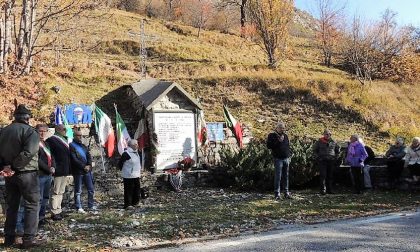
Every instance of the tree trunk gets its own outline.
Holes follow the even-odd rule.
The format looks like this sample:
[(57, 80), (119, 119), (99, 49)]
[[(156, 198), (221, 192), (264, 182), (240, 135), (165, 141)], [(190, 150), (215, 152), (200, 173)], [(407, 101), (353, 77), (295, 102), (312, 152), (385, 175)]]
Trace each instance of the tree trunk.
[(240, 12), (241, 18), (240, 16), (241, 32), (241, 37), (245, 37), (245, 33), (246, 17), (246, 6), (247, 0), (242, 0), (241, 3), (240, 8)]
[(14, 0), (7, 0), (5, 4), (4, 11), (5, 9), (4, 28), (4, 37), (3, 58), (3, 70), (4, 72), (8, 72), (8, 67), (9, 69), (8, 62), (9, 55), (12, 51), (12, 10), (14, 6)]
[(246, 20), (246, 8), (247, 0), (242, 0), (241, 3), (240, 8), (241, 16), (240, 21), (242, 30), (245, 26)]
[(27, 20), (30, 22), (27, 25), (28, 30), (27, 31), (27, 56), (26, 54), (24, 73), (29, 75), (30, 71), (31, 67), (32, 67), (33, 59), (32, 55), (34, 46), (33, 35), (36, 18), (36, 4), (35, 0), (32, 0), (30, 4), (30, 8), (29, 13), (30, 15)]
[(173, 10), (173, 0), (168, 0), (168, 4), (167, 17), (169, 20), (173, 20), (174, 16), (173, 13), (174, 15)]
[(276, 69), (277, 67), (277, 61), (274, 50), (269, 49), (267, 52), (268, 60), (268, 66), (273, 69)]
[(0, 73), (3, 73), (4, 71), (3, 65), (4, 57), (4, 39), (5, 41), (4, 34), (4, 24), (3, 17), (4, 16), (0, 15)]
[(28, 35), (29, 35), (31, 15), (30, 16), (31, 1), (29, 0), (23, 0), (22, 3), (22, 8), (19, 33), (17, 42), (18, 44), (17, 60), (26, 65), (26, 61), (28, 53)]
[(204, 15), (203, 10), (201, 10), (199, 24), (197, 37), (200, 37), (201, 30), (203, 26), (204, 20)]

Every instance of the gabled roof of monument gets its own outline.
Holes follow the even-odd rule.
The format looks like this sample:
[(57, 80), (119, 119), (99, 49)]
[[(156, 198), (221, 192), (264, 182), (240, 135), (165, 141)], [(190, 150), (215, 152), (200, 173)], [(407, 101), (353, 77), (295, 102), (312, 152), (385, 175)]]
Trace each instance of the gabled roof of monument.
[(158, 80), (156, 79), (145, 79), (130, 85), (134, 91), (139, 97), (144, 106), (147, 110), (151, 109), (159, 100), (168, 94), (171, 90), (175, 89), (184, 96), (188, 100), (198, 108), (201, 110), (204, 108), (199, 104), (197, 100), (190, 96), (180, 85), (175, 82)]

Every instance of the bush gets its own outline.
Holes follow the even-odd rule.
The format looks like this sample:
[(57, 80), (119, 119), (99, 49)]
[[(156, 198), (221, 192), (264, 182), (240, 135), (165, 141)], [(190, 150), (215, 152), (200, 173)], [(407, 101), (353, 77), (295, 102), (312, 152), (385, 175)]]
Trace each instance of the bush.
[(257, 141), (253, 140), (244, 148), (239, 150), (239, 151), (231, 149), (229, 146), (225, 147), (219, 152), (221, 160), (219, 169), (223, 173), (225, 173), (226, 178), (225, 182), (229, 183), (233, 186), (243, 190), (266, 190), (271, 189), (273, 184), (274, 168), (270, 152), (261, 141)]
[(292, 153), (292, 157), (290, 165), (290, 183), (292, 186), (297, 185), (302, 185), (312, 180), (317, 174), (317, 170), (314, 166), (313, 153), (313, 146), (315, 141), (311, 139), (299, 138), (292, 138), (290, 144)]
[[(219, 152), (221, 160), (219, 167), (213, 171), (215, 176), (216, 182), (221, 186), (233, 186), (242, 190), (258, 190), (262, 191), (273, 190), (274, 178), (274, 170), (273, 159), (270, 151), (266, 146), (265, 141), (259, 140), (253, 140), (244, 148), (240, 150), (234, 150), (226, 146)], [(291, 160), (290, 173), (290, 185), (292, 186), (305, 184), (314, 178), (318, 174), (313, 167), (312, 154), (312, 147), (314, 142), (311, 140), (291, 139), (291, 147), (293, 155)]]

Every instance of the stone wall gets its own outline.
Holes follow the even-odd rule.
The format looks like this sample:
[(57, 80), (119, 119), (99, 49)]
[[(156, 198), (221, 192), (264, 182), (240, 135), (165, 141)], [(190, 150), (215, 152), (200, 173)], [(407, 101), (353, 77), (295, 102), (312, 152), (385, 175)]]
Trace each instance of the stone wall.
[[(388, 175), (386, 162), (386, 158), (379, 156), (372, 161), (370, 165), (370, 173), (371, 181), (373, 188), (389, 188), (388, 181)], [(337, 167), (335, 171), (335, 182), (341, 184), (350, 186), (352, 182), (351, 183), (350, 167), (347, 165), (342, 165)], [(409, 185), (404, 179), (409, 177), (409, 171), (405, 167), (399, 179), (399, 183), (398, 187), (401, 189), (408, 189)]]

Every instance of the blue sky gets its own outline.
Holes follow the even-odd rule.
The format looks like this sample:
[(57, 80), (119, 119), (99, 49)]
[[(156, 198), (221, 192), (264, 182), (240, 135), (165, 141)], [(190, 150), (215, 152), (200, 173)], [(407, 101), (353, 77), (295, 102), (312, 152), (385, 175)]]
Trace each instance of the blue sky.
[[(384, 10), (388, 8), (398, 13), (397, 17), (397, 21), (399, 25), (406, 25), (411, 24), (417, 27), (420, 27), (420, 0), (331, 0), (335, 3), (346, 3), (346, 15), (351, 17), (356, 14), (367, 20), (379, 20), (380, 17)], [(316, 0), (295, 0), (295, 4), (297, 8), (308, 11), (310, 13), (312, 13), (316, 5)]]

